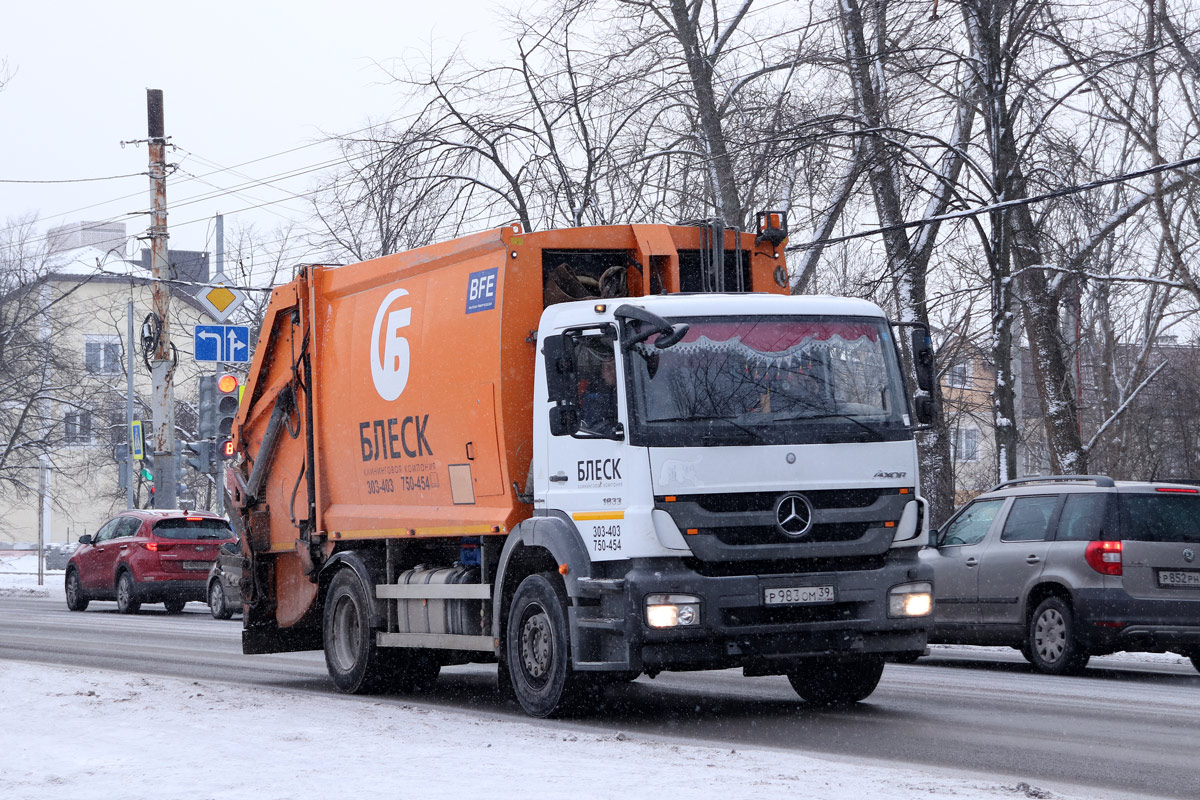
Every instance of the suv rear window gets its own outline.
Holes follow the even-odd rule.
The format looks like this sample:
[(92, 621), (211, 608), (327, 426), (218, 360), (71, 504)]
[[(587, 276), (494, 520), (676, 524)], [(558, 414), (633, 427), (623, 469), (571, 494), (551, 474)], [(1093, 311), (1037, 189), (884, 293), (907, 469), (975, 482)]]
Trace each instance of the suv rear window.
[(154, 534), (165, 538), (180, 539), (223, 539), (232, 538), (233, 534), (228, 522), (220, 519), (202, 518), (198, 519), (168, 519), (157, 522), (153, 528)]
[(1146, 494), (1125, 494), (1120, 496), (1122, 508), (1122, 538), (1126, 540), (1189, 543), (1200, 543), (1200, 495)]

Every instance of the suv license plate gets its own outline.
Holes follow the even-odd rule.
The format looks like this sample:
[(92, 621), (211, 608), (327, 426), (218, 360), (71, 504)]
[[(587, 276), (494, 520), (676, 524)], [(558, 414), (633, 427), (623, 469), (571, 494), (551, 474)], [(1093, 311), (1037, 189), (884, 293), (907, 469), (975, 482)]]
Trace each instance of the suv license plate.
[(1195, 587), (1200, 588), (1200, 571), (1190, 570), (1158, 570), (1158, 582), (1160, 587)]
[(836, 602), (835, 588), (829, 584), (822, 586), (807, 586), (770, 588), (764, 589), (764, 605), (819, 604), (832, 603)]
[(187, 570), (209, 570), (213, 562), (210, 561), (182, 561), (182, 567)]

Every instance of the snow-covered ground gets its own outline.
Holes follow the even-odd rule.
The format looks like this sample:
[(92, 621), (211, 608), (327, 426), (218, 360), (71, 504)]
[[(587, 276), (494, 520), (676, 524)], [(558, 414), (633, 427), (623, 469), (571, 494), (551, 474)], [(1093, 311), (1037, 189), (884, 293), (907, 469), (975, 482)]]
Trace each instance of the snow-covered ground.
[(0, 552), (0, 596), (39, 596), (64, 598), (64, 570), (43, 570), (43, 586), (38, 586), (38, 559), (36, 553), (15, 555), (10, 551)]
[[(348, 797), (459, 798), (483, 796), (493, 800), (574, 795), (596, 800), (607, 798), (777, 798), (791, 800), (898, 800), (919, 797), (952, 797), (958, 800), (1035, 797), (1074, 800), (1123, 796), (1089, 789), (1028, 784), (928, 768), (805, 755), (789, 750), (724, 748), (682, 739), (675, 740), (565, 723), (543, 724), (410, 702), (308, 693), (0, 660), (0, 796), (6, 800), (149, 799)], [(62, 572), (48, 573), (45, 588), (36, 585), (36, 573), (35, 557), (0, 558), (0, 594), (32, 594), (62, 599)]]

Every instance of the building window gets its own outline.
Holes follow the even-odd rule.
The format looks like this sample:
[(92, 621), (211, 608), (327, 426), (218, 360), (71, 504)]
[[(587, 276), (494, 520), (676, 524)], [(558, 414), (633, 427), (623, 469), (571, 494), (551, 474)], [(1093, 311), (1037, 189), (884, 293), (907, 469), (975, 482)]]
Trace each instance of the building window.
[(119, 336), (112, 336), (90, 335), (85, 342), (85, 367), (88, 372), (98, 374), (118, 374), (122, 372), (121, 343)]
[(960, 428), (955, 430), (953, 443), (954, 447), (954, 459), (959, 462), (973, 462), (979, 460), (979, 430), (974, 428)]
[(64, 421), (65, 425), (64, 440), (66, 444), (83, 444), (90, 443), (92, 436), (92, 416), (90, 411), (70, 411), (65, 414)]
[(962, 389), (969, 388), (972, 375), (971, 364), (969, 361), (960, 361), (951, 364), (947, 373), (947, 383), (948, 387)]

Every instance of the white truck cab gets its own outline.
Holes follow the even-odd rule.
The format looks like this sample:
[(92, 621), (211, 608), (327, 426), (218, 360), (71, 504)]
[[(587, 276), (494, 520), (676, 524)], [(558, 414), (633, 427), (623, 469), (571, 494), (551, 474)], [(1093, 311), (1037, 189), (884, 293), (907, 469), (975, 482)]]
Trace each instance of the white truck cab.
[(545, 310), (538, 331), (539, 360), (534, 391), (533, 517), (575, 533), (586, 549), (586, 575), (567, 578), (575, 669), (638, 672), (742, 666), (748, 674), (789, 674), (801, 695), (836, 702), (860, 700), (874, 689), (885, 655), (921, 652), (931, 614), (931, 574), (915, 555), (929, 537), (925, 501), (919, 497), (914, 424), (891, 326), (878, 305), (855, 299), (748, 294), (677, 295), (557, 304)]

